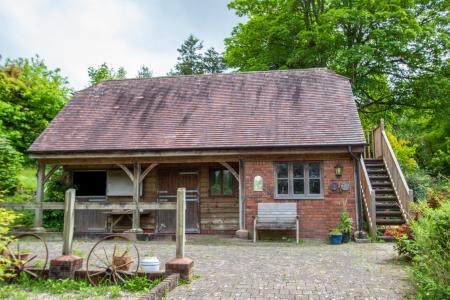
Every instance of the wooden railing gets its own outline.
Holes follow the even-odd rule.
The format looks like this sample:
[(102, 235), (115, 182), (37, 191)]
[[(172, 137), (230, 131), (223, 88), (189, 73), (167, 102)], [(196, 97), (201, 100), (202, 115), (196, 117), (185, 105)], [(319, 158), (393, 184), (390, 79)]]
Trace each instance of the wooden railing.
[(375, 192), (372, 188), (367, 171), (365, 165), (364, 160), (362, 157), (360, 167), (360, 176), (361, 192), (363, 199), (364, 206), (369, 226), (370, 235), (374, 238), (377, 236), (376, 213), (376, 207)]
[(407, 222), (409, 219), (409, 204), (413, 199), (413, 191), (409, 188), (407, 183), (391, 145), (384, 129), (384, 123), (381, 119), (380, 126), (373, 130), (374, 152), (374, 158), (382, 158), (386, 167), (388, 174), (393, 185), (394, 190), (399, 201), (402, 214)]

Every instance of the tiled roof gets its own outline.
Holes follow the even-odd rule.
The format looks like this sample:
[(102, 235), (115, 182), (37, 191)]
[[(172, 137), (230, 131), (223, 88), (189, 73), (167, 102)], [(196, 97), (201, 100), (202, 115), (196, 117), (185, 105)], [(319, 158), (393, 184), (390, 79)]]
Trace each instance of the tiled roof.
[(348, 79), (325, 69), (294, 70), (203, 75), (105, 81), (77, 93), (28, 150), (33, 153), (95, 151), (138, 150), (229, 149), (233, 148), (318, 146), (337, 145), (360, 145), (365, 143), (363, 132)]

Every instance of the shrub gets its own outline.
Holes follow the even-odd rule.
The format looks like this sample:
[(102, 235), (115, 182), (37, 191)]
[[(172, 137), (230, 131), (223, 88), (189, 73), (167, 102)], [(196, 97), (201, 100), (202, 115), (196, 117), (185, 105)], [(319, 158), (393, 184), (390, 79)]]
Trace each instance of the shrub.
[(3, 254), (5, 250), (8, 243), (11, 239), (7, 234), (9, 230), (9, 225), (18, 217), (14, 212), (1, 208), (0, 209), (0, 221), (1, 219), (0, 226), (0, 281), (2, 281), (13, 276), (14, 275), (8, 267), (11, 262), (7, 254), (5, 257)]
[(424, 208), (417, 222), (413, 222), (412, 228), (415, 239), (416, 252), (413, 258), (410, 272), (413, 282), (416, 287), (418, 299), (450, 299), (450, 199), (448, 198), (438, 205), (434, 204), (435, 208), (431, 206)]

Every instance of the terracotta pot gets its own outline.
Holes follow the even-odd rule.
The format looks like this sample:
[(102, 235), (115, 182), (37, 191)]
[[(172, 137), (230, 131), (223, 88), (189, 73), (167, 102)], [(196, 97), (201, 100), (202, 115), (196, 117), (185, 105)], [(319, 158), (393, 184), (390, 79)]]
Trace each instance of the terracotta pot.
[[(132, 259), (130, 255), (127, 255), (123, 256), (114, 256), (113, 259), (113, 264), (116, 268), (117, 269), (123, 271), (127, 271), (130, 269), (131, 265), (131, 263), (130, 263)], [(126, 264), (128, 265), (125, 265)]]

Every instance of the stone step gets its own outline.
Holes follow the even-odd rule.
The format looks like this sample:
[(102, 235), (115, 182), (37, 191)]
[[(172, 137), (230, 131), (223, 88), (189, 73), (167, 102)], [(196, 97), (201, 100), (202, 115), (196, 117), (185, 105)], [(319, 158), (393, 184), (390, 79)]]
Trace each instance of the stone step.
[(386, 218), (377, 218), (376, 220), (376, 224), (379, 225), (401, 225), (405, 223), (403, 219), (404, 218), (390, 218), (392, 219)]

